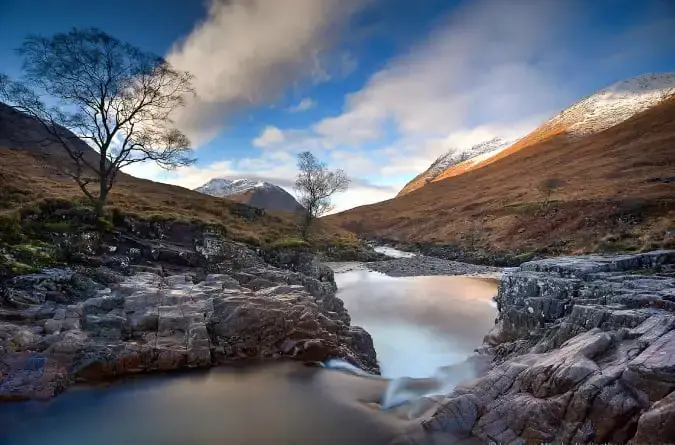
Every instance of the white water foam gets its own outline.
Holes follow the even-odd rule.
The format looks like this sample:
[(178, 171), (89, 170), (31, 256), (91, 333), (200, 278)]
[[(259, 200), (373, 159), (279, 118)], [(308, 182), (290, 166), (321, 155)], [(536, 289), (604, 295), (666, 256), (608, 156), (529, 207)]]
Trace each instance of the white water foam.
[[(409, 405), (409, 414), (416, 412), (415, 404), (423, 398), (449, 395), (460, 382), (476, 378), (480, 373), (479, 369), (480, 359), (475, 356), (459, 364), (439, 368), (432, 376), (425, 378), (399, 377), (390, 380), (380, 402), (382, 409), (388, 410), (400, 407), (404, 405)], [(387, 380), (380, 376), (370, 374), (348, 362), (338, 359), (331, 359), (323, 364), (325, 368), (346, 372), (368, 377)]]

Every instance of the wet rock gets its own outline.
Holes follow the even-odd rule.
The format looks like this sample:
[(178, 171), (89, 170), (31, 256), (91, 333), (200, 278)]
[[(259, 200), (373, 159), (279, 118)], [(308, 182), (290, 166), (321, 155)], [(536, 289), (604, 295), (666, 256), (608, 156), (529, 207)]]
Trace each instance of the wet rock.
[(659, 251), (637, 255), (595, 256), (553, 258), (523, 264), (519, 269), (507, 271), (501, 281), (497, 300), (500, 314), (494, 329), (486, 336), (484, 350), (495, 355), (491, 369), (482, 377), (458, 386), (425, 421), (427, 425), (443, 431), (455, 433), (473, 422), (471, 433), (483, 440), (501, 443), (662, 443), (675, 441), (673, 391), (675, 387), (675, 314), (669, 298), (675, 286), (675, 277), (631, 272), (635, 269), (671, 266), (675, 261), (675, 251)]

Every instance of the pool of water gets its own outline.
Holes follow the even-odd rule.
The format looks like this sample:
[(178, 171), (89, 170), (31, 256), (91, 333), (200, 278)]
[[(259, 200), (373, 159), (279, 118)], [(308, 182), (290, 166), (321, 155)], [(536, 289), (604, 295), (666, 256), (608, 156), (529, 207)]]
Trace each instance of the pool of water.
[(307, 367), (296, 362), (272, 365), (159, 376), (146, 376), (128, 379), (103, 387), (75, 388), (50, 401), (0, 405), (0, 443), (4, 445), (119, 445), (124, 444), (217, 445), (263, 445), (292, 444), (299, 445), (386, 444), (404, 432), (406, 426), (393, 416), (368, 405), (378, 401), (386, 384), (383, 380), (359, 377), (331, 370)]
[(380, 273), (359, 269), (352, 269), (335, 275), (339, 290), (338, 295), (344, 302), (352, 318), (353, 323), (366, 329), (372, 336), (383, 376), (390, 378), (404, 377), (432, 377), (438, 368), (463, 362), (482, 344), (483, 337), (493, 326), (497, 311), (493, 298), (498, 287), (495, 281), (461, 276), (437, 276), (393, 278)]
[[(418, 444), (456, 443), (450, 436), (427, 436), (402, 406), (430, 392), (416, 390), (415, 382), (400, 377), (429, 377), (427, 387), (445, 394), (457, 382), (474, 376), (474, 367), (461, 365), (450, 368), (439, 378), (438, 368), (463, 362), (481, 342), (483, 336), (493, 324), (496, 311), (492, 298), (497, 289), (494, 282), (468, 277), (416, 277), (394, 278), (357, 268), (335, 274), (339, 292), (355, 324), (362, 326), (372, 334), (383, 374), (387, 379), (355, 375), (330, 369), (307, 367), (296, 362), (127, 378), (105, 386), (74, 388), (48, 402), (0, 404), (0, 445), (90, 445), (148, 444), (153, 445), (318, 445), (372, 445), (397, 443), (404, 436), (413, 436)], [(473, 439), (464, 439), (461, 444), (475, 443)]]

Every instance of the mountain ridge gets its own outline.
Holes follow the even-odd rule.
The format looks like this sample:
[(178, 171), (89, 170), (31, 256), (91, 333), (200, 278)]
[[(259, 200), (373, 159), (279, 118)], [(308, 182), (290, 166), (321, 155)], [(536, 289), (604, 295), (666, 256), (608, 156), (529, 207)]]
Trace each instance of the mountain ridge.
[(396, 196), (400, 196), (413, 191), (423, 186), (432, 181), (450, 167), (461, 163), (470, 161), (482, 155), (504, 149), (512, 143), (497, 137), (490, 139), (474, 145), (466, 150), (459, 150), (452, 148), (441, 155), (432, 163), (428, 169), (421, 173), (406, 184)]
[(440, 181), (492, 163), (526, 147), (557, 135), (573, 138), (588, 136), (607, 130), (667, 100), (675, 95), (675, 73), (649, 73), (616, 82), (585, 97), (564, 109), (531, 132), (508, 147), (492, 156), (479, 162), (460, 164), (450, 167), (436, 177), (434, 181)]
[(216, 197), (225, 198), (233, 201), (242, 203), (272, 211), (278, 211), (296, 213), (302, 213), (304, 209), (293, 196), (282, 188), (270, 182), (245, 178), (241, 178), (232, 180), (222, 177), (217, 177), (211, 179), (201, 186), (194, 189), (195, 191)]

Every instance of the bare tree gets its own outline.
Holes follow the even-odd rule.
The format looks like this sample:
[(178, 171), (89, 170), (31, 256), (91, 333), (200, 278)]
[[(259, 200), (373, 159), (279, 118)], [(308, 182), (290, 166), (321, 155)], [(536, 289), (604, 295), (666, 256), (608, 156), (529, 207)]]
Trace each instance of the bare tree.
[(545, 201), (544, 205), (548, 206), (551, 197), (554, 191), (555, 191), (563, 185), (563, 181), (557, 178), (548, 178), (543, 180), (538, 184), (538, 188), (545, 196)]
[[(23, 59), (24, 77), (19, 81), (12, 81), (6, 76), (0, 75), (0, 96), (16, 110), (36, 119), (49, 136), (49, 142), (61, 148), (72, 161), (66, 170), (95, 208), (97, 215), (102, 216), (108, 195), (120, 169), (135, 163), (152, 161), (164, 168), (169, 169), (192, 164), (190, 141), (171, 123), (170, 114), (184, 103), (185, 94), (192, 93), (191, 74), (174, 69), (162, 58), (142, 51), (99, 30), (92, 29), (77, 29), (47, 37), (32, 35), (27, 37), (17, 52)], [(89, 148), (93, 148), (98, 154), (93, 156)], [(99, 184), (92, 188), (89, 184)]]
[(311, 152), (303, 152), (298, 155), (297, 164), (299, 171), (295, 184), (296, 191), (299, 202), (305, 209), (301, 230), (303, 238), (307, 239), (311, 226), (316, 219), (332, 209), (331, 198), (335, 193), (346, 191), (351, 181), (342, 170), (330, 171), (325, 164), (320, 162)]

